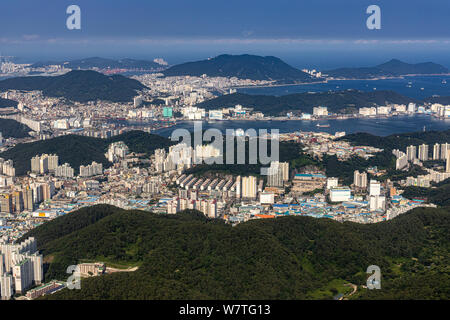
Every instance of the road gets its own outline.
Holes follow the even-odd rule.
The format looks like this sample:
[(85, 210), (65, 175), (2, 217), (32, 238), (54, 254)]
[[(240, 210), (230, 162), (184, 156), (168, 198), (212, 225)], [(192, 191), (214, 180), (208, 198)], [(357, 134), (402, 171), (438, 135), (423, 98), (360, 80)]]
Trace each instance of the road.
[(346, 285), (345, 283), (345, 286), (349, 286), (352, 287), (353, 291), (347, 295), (343, 296), (340, 298), (338, 299), (341, 300), (348, 300), (348, 297), (352, 296), (355, 292), (356, 294), (357, 289), (357, 285), (351, 283), (347, 283)]

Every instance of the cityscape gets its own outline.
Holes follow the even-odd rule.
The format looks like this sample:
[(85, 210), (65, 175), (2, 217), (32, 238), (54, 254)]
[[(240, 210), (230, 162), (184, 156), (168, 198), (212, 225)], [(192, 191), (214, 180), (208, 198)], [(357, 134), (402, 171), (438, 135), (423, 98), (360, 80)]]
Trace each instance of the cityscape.
[[(364, 66), (312, 62), (292, 63), (272, 55), (273, 49), (263, 55), (232, 49), (195, 59), (162, 55), (159, 51), (135, 54), (137, 58), (90, 58), (81, 51), (76, 59), (55, 54), (47, 60), (28, 58), (8, 42), (8, 33), (0, 41), (0, 71), (0, 300), (81, 300), (287, 300), (414, 299), (449, 300), (448, 254), (450, 193), (450, 72), (444, 64), (418, 58), (369, 58)], [(368, 282), (369, 266), (381, 269), (382, 281)], [(418, 283), (416, 287), (410, 285), (409, 277)]]

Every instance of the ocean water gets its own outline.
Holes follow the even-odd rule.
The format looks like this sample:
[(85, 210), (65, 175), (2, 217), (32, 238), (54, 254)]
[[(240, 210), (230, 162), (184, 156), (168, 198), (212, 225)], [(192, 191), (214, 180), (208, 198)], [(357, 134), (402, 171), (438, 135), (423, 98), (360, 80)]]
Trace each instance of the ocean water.
[[(450, 129), (450, 119), (442, 120), (426, 115), (416, 115), (412, 116), (399, 116), (387, 118), (382, 118), (360, 119), (362, 118), (339, 120), (335, 119), (315, 121), (303, 120), (271, 121), (234, 121), (232, 120), (218, 121), (212, 123), (202, 122), (202, 130), (213, 128), (219, 129), (224, 135), (227, 129), (241, 129), (245, 130), (252, 128), (256, 130), (263, 129), (278, 129), (280, 133), (284, 133), (300, 131), (325, 132), (331, 133), (342, 132), (351, 133), (364, 132), (380, 136), (385, 136), (397, 133), (402, 133), (415, 132), (424, 130), (429, 131), (434, 130), (441, 131)], [(154, 131), (154, 133), (164, 136), (169, 137), (175, 129), (186, 129), (193, 133), (194, 129), (194, 122), (190, 121), (184, 121), (175, 126)], [(317, 124), (330, 124), (329, 128), (317, 127)]]
[[(269, 87), (247, 88), (239, 88), (237, 92), (255, 95), (270, 95), (279, 96), (297, 93), (312, 92), (339, 91), (349, 89), (355, 89), (363, 91), (386, 90), (391, 90), (412, 98), (419, 99), (423, 99), (434, 95), (445, 96), (450, 96), (450, 76), (421, 76), (407, 77), (396, 79), (368, 80), (335, 80), (324, 83), (285, 86)], [(442, 83), (444, 79), (448, 82), (446, 84)]]

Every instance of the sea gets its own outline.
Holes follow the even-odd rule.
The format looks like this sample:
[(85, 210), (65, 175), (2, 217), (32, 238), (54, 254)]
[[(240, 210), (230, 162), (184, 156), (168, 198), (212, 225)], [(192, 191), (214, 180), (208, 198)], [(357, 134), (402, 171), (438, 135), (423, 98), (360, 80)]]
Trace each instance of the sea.
[[(246, 130), (252, 128), (257, 131), (260, 129), (278, 129), (280, 133), (302, 132), (327, 132), (333, 134), (337, 132), (355, 133), (364, 132), (379, 136), (386, 136), (398, 133), (405, 133), (421, 131), (442, 131), (450, 129), (450, 119), (438, 119), (429, 115), (420, 114), (411, 116), (397, 116), (386, 118), (369, 118), (335, 119), (314, 121), (308, 120), (289, 120), (281, 121), (277, 120), (269, 121), (261, 120), (255, 121), (229, 120), (210, 122), (202, 121), (202, 130), (213, 128), (220, 130), (224, 134), (226, 134), (226, 129), (231, 129), (235, 130), (240, 129)], [(174, 126), (153, 131), (153, 133), (169, 138), (175, 129), (185, 129), (191, 132), (194, 131), (194, 121), (183, 121), (178, 123)], [(318, 127), (317, 124), (324, 125), (329, 125), (329, 127)], [(135, 122), (130, 122), (131, 125), (139, 125)], [(139, 124), (145, 125), (143, 122)]]
[(378, 90), (390, 90), (415, 99), (423, 99), (434, 96), (450, 96), (450, 75), (440, 75), (436, 76), (406, 76), (401, 78), (373, 80), (331, 80), (326, 83), (321, 83), (283, 86), (261, 87), (239, 88), (237, 91), (241, 93), (256, 95), (270, 95), (279, 96), (297, 93), (314, 92), (339, 91), (350, 89), (355, 89), (368, 92)]

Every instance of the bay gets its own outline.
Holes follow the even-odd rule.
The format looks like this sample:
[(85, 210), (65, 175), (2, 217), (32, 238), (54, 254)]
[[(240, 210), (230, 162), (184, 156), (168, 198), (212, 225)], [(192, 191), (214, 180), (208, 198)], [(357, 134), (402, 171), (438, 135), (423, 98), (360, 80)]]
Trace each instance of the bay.
[[(441, 75), (437, 76), (411, 76), (393, 79), (367, 80), (331, 80), (325, 83), (278, 86), (240, 88), (236, 90), (241, 93), (256, 95), (270, 95), (279, 96), (297, 93), (314, 92), (339, 91), (350, 89), (355, 89), (367, 92), (377, 90), (387, 90), (394, 91), (406, 96), (417, 99), (424, 99), (433, 95), (446, 96), (450, 96), (450, 75)], [(443, 83), (444, 79), (447, 83)]]
[[(342, 132), (351, 133), (364, 132), (380, 136), (385, 136), (398, 133), (405, 133), (421, 131), (425, 128), (426, 131), (436, 130), (441, 131), (450, 129), (450, 119), (443, 120), (427, 115), (415, 115), (411, 116), (398, 116), (386, 118), (372, 118), (336, 119), (313, 121), (305, 120), (267, 121), (263, 120), (253, 121), (242, 121), (230, 120), (218, 121), (210, 123), (205, 121), (202, 122), (202, 129), (205, 130), (211, 128), (219, 129), (224, 135), (227, 129), (241, 129), (246, 130), (252, 128), (256, 130), (263, 129), (278, 129), (280, 133), (286, 133), (299, 131), (310, 132), (326, 132), (331, 133)], [(186, 129), (193, 133), (194, 129), (194, 121), (183, 121), (174, 126), (153, 131), (153, 133), (169, 137), (175, 129)], [(146, 124), (142, 122), (128, 122), (128, 125), (138, 126)], [(330, 127), (317, 127), (317, 124), (324, 125), (330, 125)]]

